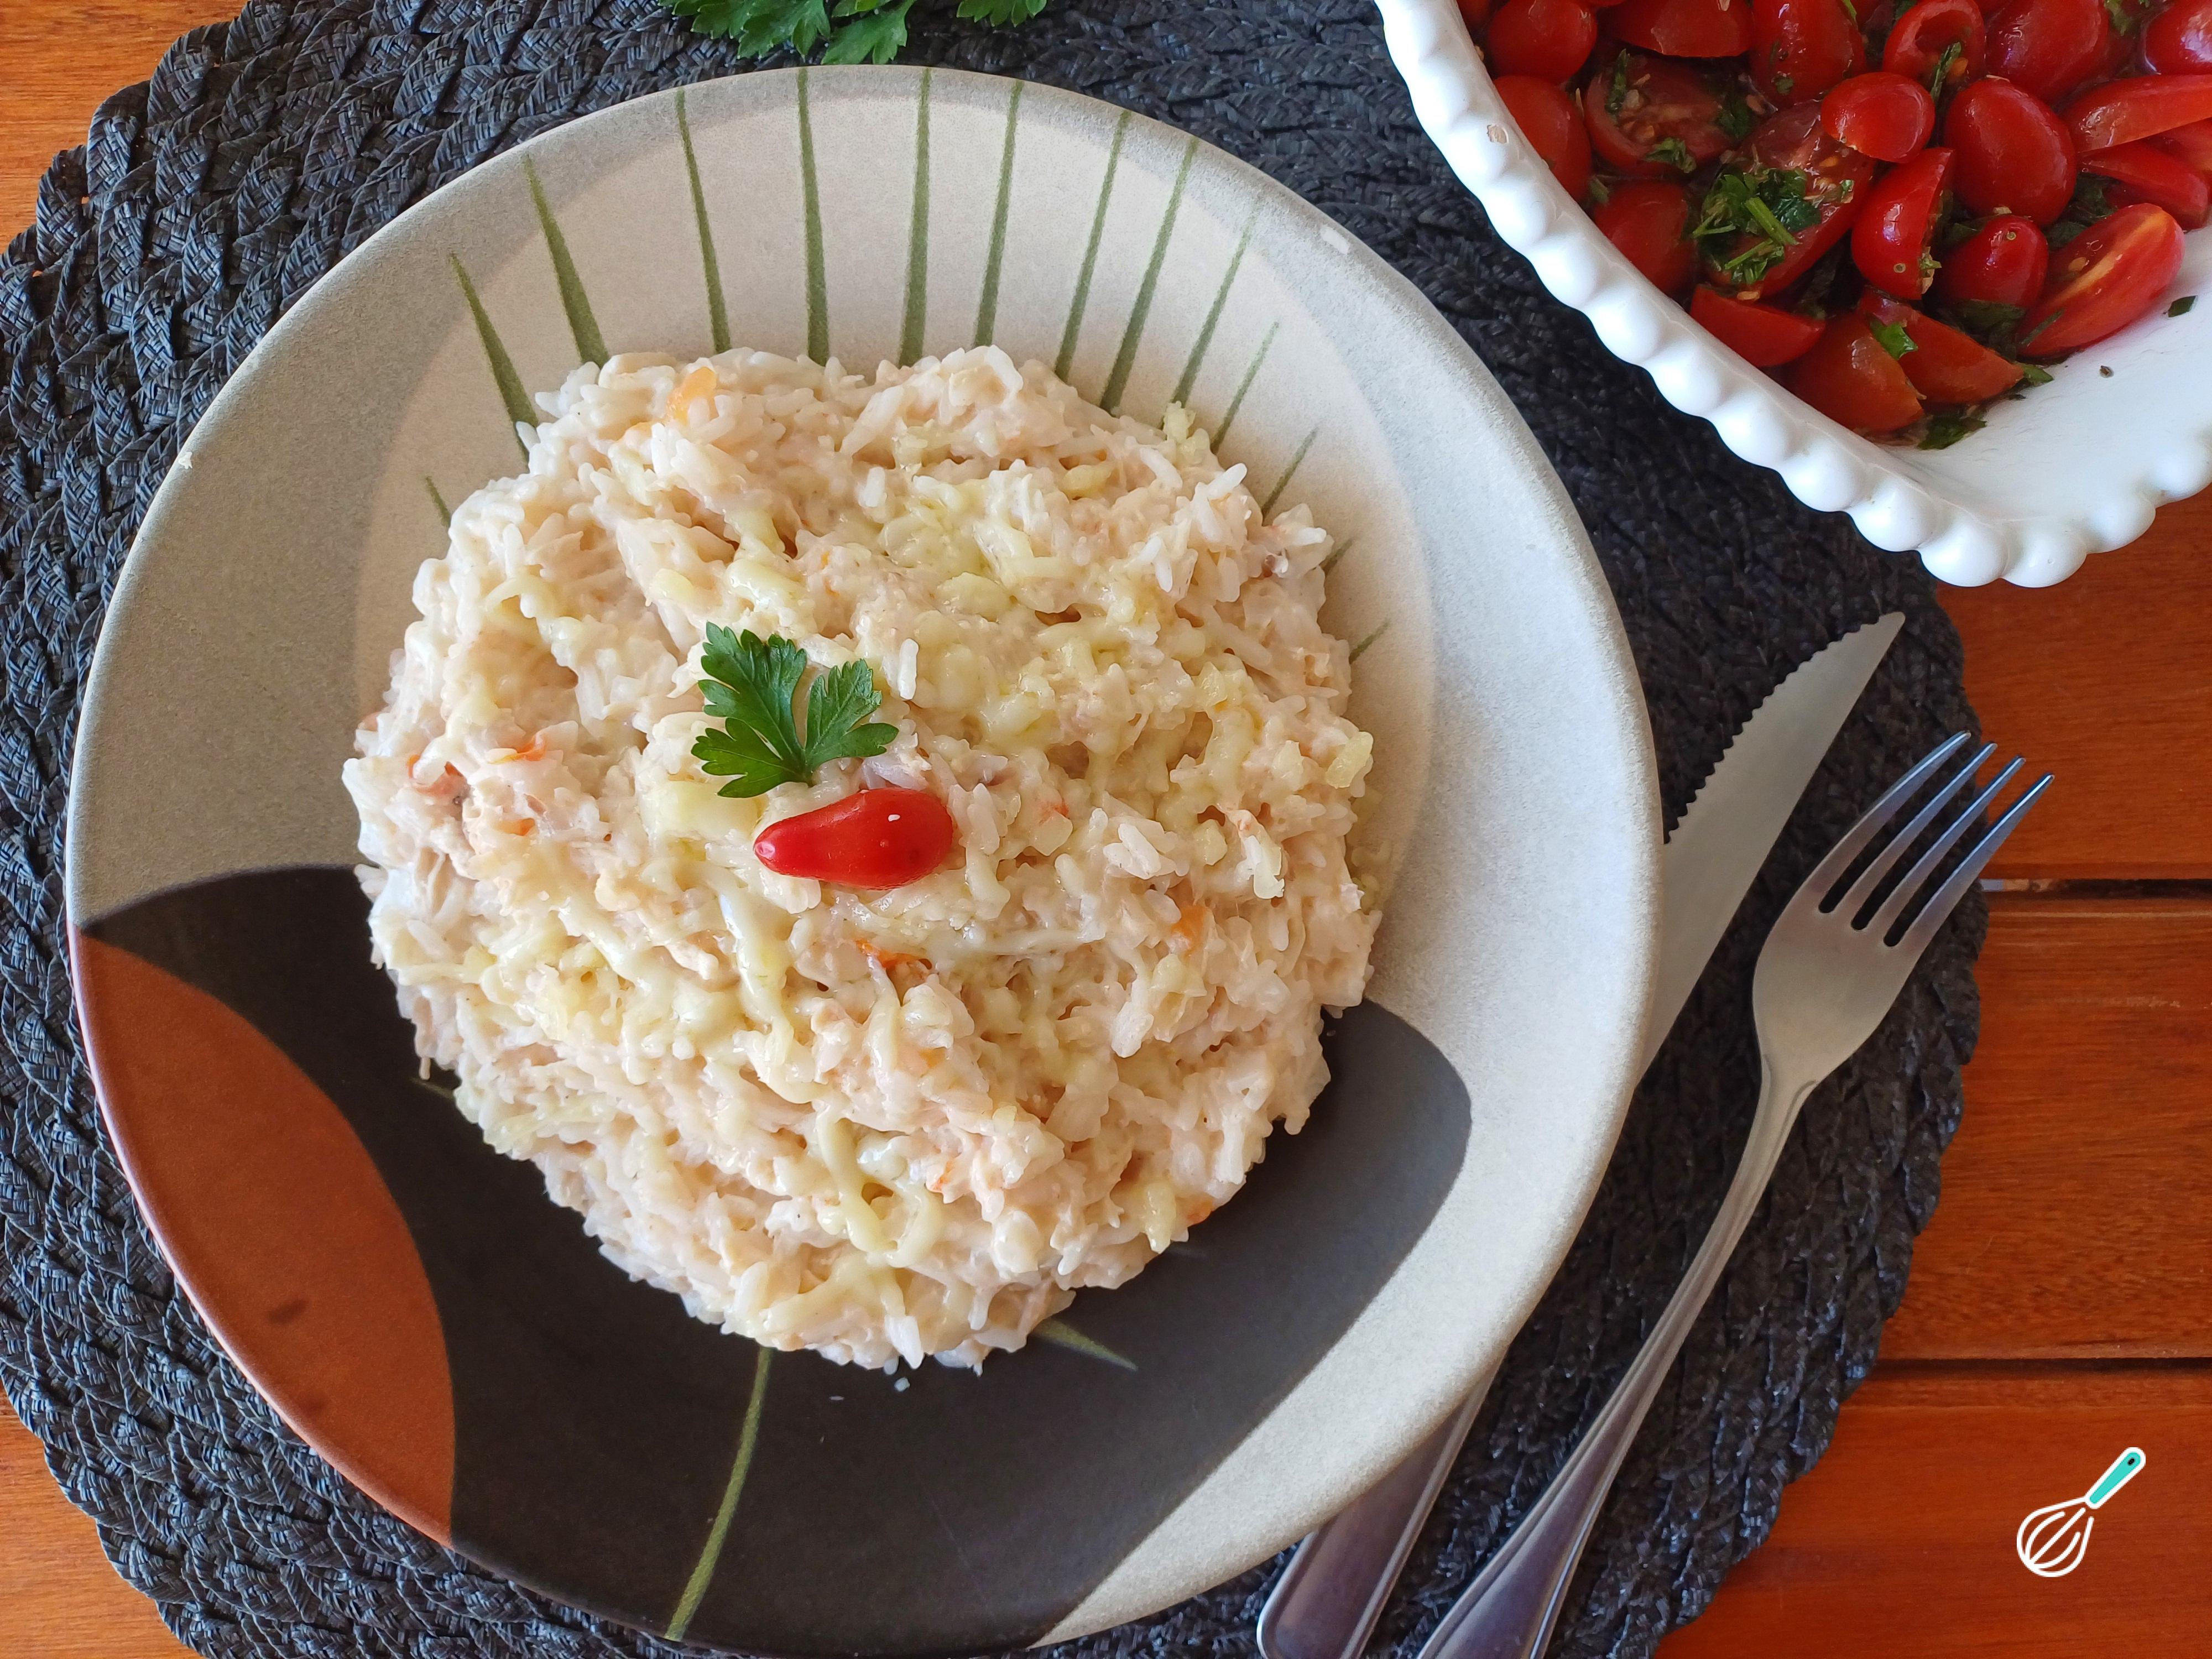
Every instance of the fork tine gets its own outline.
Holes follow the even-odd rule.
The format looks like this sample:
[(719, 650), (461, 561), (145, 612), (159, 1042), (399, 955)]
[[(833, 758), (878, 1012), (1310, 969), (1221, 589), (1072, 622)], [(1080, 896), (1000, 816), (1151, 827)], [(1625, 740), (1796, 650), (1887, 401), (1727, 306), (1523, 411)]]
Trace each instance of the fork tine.
[(1876, 937), (1886, 937), (1922, 890), (1929, 877), (1958, 843), (1980, 821), (1981, 816), (2024, 763), (2015, 757), (1929, 846), (1892, 890), (1868, 926)]
[(1960, 866), (1934, 894), (1899, 943), (1899, 947), (1916, 956), (1925, 950), (1935, 933), (1997, 850), (2052, 781), (2052, 775), (2047, 773), (2022, 794), (1990, 830)]
[(1868, 811), (1807, 878), (1800, 890), (1801, 897), (1811, 896), (1817, 904), (1835, 886), (1851, 863), (1929, 775), (1967, 741), (1967, 732), (1956, 732), (1916, 764)]
[(1855, 916), (1889, 872), (1936, 819), (1943, 806), (1964, 787), (1996, 750), (1995, 744), (1987, 744), (1933, 796), (1913, 818), (1896, 834), (1847, 893), (1838, 907), (1846, 917)]

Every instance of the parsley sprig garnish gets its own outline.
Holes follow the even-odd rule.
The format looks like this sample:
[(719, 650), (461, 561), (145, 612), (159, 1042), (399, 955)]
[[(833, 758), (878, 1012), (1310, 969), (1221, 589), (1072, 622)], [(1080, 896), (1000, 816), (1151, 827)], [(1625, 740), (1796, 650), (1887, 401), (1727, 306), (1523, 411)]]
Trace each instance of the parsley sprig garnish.
[(794, 701), (808, 659), (797, 643), (779, 635), (764, 641), (748, 630), (740, 635), (710, 623), (701, 667), (709, 678), (700, 682), (709, 715), (725, 721), (725, 727), (702, 732), (691, 751), (709, 775), (732, 777), (719, 794), (739, 799), (757, 796), (786, 781), (810, 781), (816, 769), (832, 759), (867, 757), (884, 752), (896, 736), (896, 727), (884, 723), (860, 724), (880, 705), (870, 665), (860, 660), (820, 672), (808, 690), (805, 736), (796, 727)]
[[(830, 64), (889, 63), (907, 41), (907, 19), (916, 0), (664, 0), (672, 12), (691, 19), (696, 33), (733, 40), (741, 55), (758, 58), (786, 47), (803, 57), (822, 46), (821, 61)], [(957, 15), (996, 27), (1026, 21), (1042, 11), (1048, 0), (959, 0)]]
[(1808, 175), (1801, 170), (1769, 168), (1756, 165), (1722, 173), (1714, 181), (1705, 199), (1692, 236), (1698, 239), (1741, 235), (1753, 239), (1733, 255), (1717, 261), (1718, 268), (1731, 279), (1746, 283), (1756, 282), (1783, 258), (1797, 240), (1796, 233), (1809, 229), (1820, 223), (1820, 208), (1806, 196)]

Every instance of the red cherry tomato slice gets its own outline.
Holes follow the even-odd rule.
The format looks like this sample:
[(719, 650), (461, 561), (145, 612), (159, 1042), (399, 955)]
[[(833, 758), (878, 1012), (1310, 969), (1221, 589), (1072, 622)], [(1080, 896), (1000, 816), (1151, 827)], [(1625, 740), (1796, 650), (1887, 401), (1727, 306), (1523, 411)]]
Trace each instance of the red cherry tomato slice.
[(1689, 191), (1683, 185), (1656, 180), (1640, 180), (1614, 185), (1607, 200), (1590, 215), (1597, 227), (1644, 276), (1664, 292), (1674, 295), (1688, 285), (1696, 270), (1696, 251), (1687, 234), (1692, 208)]
[(1865, 43), (1856, 19), (1841, 0), (1753, 0), (1753, 35), (1749, 70), (1756, 88), (1779, 107), (1814, 100), (1864, 66)]
[(2101, 70), (2116, 35), (2103, 0), (2004, 0), (1991, 9), (1988, 20), (1988, 73), (2007, 79), (2037, 97), (2054, 103)]
[(1978, 404), (2002, 394), (2022, 379), (2022, 368), (1961, 331), (1887, 296), (1869, 290), (1862, 295), (1858, 308), (1876, 322), (1904, 327), (1914, 347), (1899, 362), (1917, 392), (1931, 403), (1962, 405)]
[(1633, 177), (1679, 179), (1717, 158), (1734, 143), (1719, 124), (1725, 96), (1716, 76), (1703, 68), (1625, 50), (1595, 65), (1582, 98), (1592, 148), (1610, 168)]
[(2009, 82), (1992, 78), (1976, 82), (1957, 94), (1944, 118), (1943, 142), (1958, 154), (1954, 188), (1966, 209), (1978, 215), (2018, 213), (2047, 226), (2064, 211), (2073, 195), (2078, 167), (2072, 134), (2042, 100)]
[(1878, 161), (1893, 163), (1904, 161), (1925, 146), (1934, 133), (1936, 112), (1935, 102), (1927, 88), (1919, 82), (1891, 71), (1878, 70), (1846, 79), (1827, 94), (1821, 105), (1823, 126), (1833, 138)]
[(1875, 183), (1853, 229), (1852, 257), (1863, 276), (1876, 288), (1901, 299), (1917, 299), (1925, 293), (1936, 270), (1931, 244), (1948, 206), (1954, 154), (1947, 148), (1928, 149), (1888, 173)]
[(2173, 129), (2149, 141), (2201, 173), (2212, 179), (2212, 119)]
[(2017, 215), (1990, 218), (1965, 240), (1950, 248), (1943, 256), (1936, 281), (1936, 295), (1949, 303), (1978, 302), (2026, 307), (2039, 299), (2045, 282), (2051, 250), (2040, 228), (2031, 220)]
[(1938, 65), (1945, 62), (1948, 47), (1958, 46), (1945, 71), (1945, 88), (1954, 88), (1983, 74), (1986, 52), (1985, 24), (1977, 0), (1919, 0), (1899, 15), (1887, 39), (1881, 68), (1929, 85)]
[(1576, 74), (1588, 59), (1596, 37), (1595, 14), (1578, 0), (1504, 0), (1492, 19), (1483, 46), (1494, 74), (1526, 75), (1561, 82)]
[(1691, 315), (1714, 337), (1756, 368), (1773, 368), (1802, 356), (1822, 336), (1824, 322), (1770, 306), (1742, 301), (1702, 285), (1694, 291), (1690, 306)]
[(2212, 203), (2212, 191), (2204, 175), (2163, 149), (2148, 141), (2092, 152), (2083, 159), (2082, 169), (2114, 181), (2107, 194), (2114, 203), (2148, 202), (2166, 209), (2186, 230), (2203, 226)]
[(866, 788), (823, 807), (772, 823), (760, 831), (752, 844), (762, 864), (778, 873), (870, 889), (895, 888), (926, 876), (941, 866), (958, 839), (957, 825), (942, 801), (927, 792), (896, 787)]
[(1624, 0), (1610, 9), (1607, 23), (1611, 33), (1627, 44), (1671, 57), (1702, 58), (1735, 57), (1749, 50), (1752, 40), (1752, 9), (1746, 0)]
[(2110, 82), (2077, 96), (2063, 112), (2082, 153), (2148, 138), (2212, 117), (2212, 73), (2148, 76)]
[(1479, 36), (1490, 15), (1491, 8), (1490, 0), (1458, 0), (1459, 10), (1470, 34)]
[(1747, 300), (1782, 293), (1848, 233), (1865, 202), (1876, 166), (1869, 158), (1835, 141), (1821, 128), (1819, 106), (1804, 105), (1775, 113), (1755, 131), (1748, 147), (1751, 161), (1759, 167), (1802, 173), (1804, 194), (1821, 216), (1815, 225), (1797, 234), (1783, 258), (1760, 274), (1741, 281), (1728, 274), (1727, 264), (1754, 243), (1751, 237), (1735, 238), (1718, 246), (1710, 240), (1705, 247), (1706, 269), (1715, 285), (1736, 290)]
[(2180, 0), (2154, 18), (2142, 33), (2142, 52), (2145, 62), (2155, 73), (2168, 74), (2212, 71), (2212, 0)]
[(1790, 368), (1784, 381), (1792, 392), (1819, 411), (1859, 432), (1875, 434), (1895, 431), (1920, 418), (1923, 404), (1900, 364), (1873, 336), (1866, 319), (1854, 312), (1833, 316), (1812, 346)]
[(1573, 101), (1564, 90), (1551, 82), (1530, 76), (1509, 75), (1498, 77), (1494, 83), (1498, 94), (1524, 136), (1572, 198), (1580, 202), (1588, 187), (1591, 168), (1589, 137)]
[(2056, 254), (2043, 295), (2023, 319), (2019, 331), (2025, 356), (2057, 356), (2101, 340), (2130, 325), (2152, 308), (2179, 270), (2185, 239), (2178, 222), (2160, 207), (2140, 203), (2125, 207), (2091, 227)]

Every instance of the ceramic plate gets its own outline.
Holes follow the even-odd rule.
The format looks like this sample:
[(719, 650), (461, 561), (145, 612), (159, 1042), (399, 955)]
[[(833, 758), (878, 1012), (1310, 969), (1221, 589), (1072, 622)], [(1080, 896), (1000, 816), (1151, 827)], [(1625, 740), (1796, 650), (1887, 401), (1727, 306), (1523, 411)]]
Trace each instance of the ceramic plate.
[[(1637, 1048), (1654, 933), (1657, 811), (1645, 719), (1616, 614), (1560, 486), (1497, 386), (1413, 289), (1326, 219), (1258, 173), (1181, 134), (1065, 94), (968, 75), (859, 69), (753, 75), (624, 105), (546, 135), (443, 189), (367, 241), (278, 324), (214, 403), (156, 498), (118, 586), (89, 684), (71, 801), (69, 884), (82, 1019), (108, 1125), (149, 1221), (207, 1322), (279, 1413), (351, 1480), (427, 1534), (569, 1603), (700, 1644), (791, 1654), (972, 1650), (1068, 1636), (1149, 1613), (1265, 1559), (1384, 1470), (1496, 1359), (1563, 1255), (1615, 1138)], [(987, 339), (1056, 366), (1092, 397), (1149, 419), (1187, 399), (1272, 507), (1304, 499), (1349, 548), (1330, 578), (1334, 631), (1380, 641), (1358, 661), (1354, 713), (1378, 739), (1374, 848), (1397, 872), (1370, 999), (1329, 1033), (1334, 1081), (1303, 1135), (1275, 1138), (1244, 1194), (1125, 1289), (1082, 1297), (1046, 1336), (975, 1374), (931, 1365), (895, 1379), (726, 1337), (606, 1262), (530, 1167), (494, 1155), (419, 1066), (389, 986), (370, 963), (342, 763), (382, 686), (447, 505), (514, 466), (529, 396), (606, 352), (749, 344), (871, 367)]]

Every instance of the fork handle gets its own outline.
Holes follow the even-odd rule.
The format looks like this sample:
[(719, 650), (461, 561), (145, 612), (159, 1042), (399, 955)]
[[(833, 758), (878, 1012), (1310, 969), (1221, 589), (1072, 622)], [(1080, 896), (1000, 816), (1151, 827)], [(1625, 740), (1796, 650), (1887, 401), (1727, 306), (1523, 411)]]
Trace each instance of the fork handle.
[(1539, 1659), (1549, 1640), (1586, 1541), (1638, 1429), (1763, 1194), (1802, 1103), (1820, 1079), (1782, 1079), (1763, 1044), (1760, 1099), (1739, 1166), (1704, 1243), (1620, 1383), (1545, 1492), (1449, 1612), (1421, 1651), (1420, 1659)]

